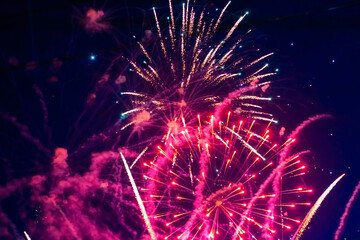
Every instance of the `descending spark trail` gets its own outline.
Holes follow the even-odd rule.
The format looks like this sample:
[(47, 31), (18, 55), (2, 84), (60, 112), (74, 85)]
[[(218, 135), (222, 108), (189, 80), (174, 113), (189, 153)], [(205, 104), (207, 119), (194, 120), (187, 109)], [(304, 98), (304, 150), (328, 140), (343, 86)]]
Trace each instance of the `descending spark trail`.
[(27, 240), (31, 240), (30, 236), (28, 235), (26, 231), (24, 231), (24, 234)]
[(137, 189), (136, 183), (135, 182), (132, 176), (131, 171), (122, 152), (120, 152), (121, 157), (127, 173), (130, 181), (139, 206), (141, 211), (144, 218), (145, 223), (152, 240), (156, 240), (156, 235), (152, 227), (147, 214), (146, 211), (145, 207), (141, 199), (141, 197)]
[(310, 210), (293, 236), (292, 240), (299, 240), (301, 237), (307, 226), (310, 222), (312, 218), (323, 201), (335, 186), (345, 175), (346, 174), (343, 174), (337, 178), (322, 194), (318, 199)]
[(335, 233), (334, 239), (337, 240), (339, 239), (344, 227), (345, 223), (346, 220), (350, 212), (350, 210), (352, 206), (360, 191), (360, 180), (359, 182), (355, 188), (349, 200), (346, 205), (345, 210), (340, 219), (340, 222), (338, 227)]

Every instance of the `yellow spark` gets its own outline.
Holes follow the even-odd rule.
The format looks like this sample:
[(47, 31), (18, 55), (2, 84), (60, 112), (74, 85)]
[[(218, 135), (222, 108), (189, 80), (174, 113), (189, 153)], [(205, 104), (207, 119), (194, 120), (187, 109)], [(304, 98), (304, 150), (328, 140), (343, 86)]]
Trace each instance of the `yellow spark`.
[(256, 149), (255, 149), (249, 144), (245, 141), (243, 139), (239, 134), (228, 128), (226, 129), (229, 130), (229, 131), (234, 133), (234, 134), (244, 145), (246, 147), (252, 151), (263, 160), (266, 160), (262, 155), (258, 153)]
[(132, 168), (136, 163), (142, 156), (146, 151), (148, 148), (148, 146), (146, 146), (143, 150), (134, 161), (130, 167), (131, 170)]

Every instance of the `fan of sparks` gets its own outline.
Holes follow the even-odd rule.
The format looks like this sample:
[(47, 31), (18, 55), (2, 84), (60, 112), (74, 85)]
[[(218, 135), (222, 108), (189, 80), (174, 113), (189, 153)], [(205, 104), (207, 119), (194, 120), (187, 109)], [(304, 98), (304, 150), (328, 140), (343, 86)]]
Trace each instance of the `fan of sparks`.
[[(172, 2), (169, 1), (170, 16), (166, 19), (158, 19), (155, 7), (153, 11), (157, 33), (157, 37), (152, 44), (138, 42), (140, 54), (133, 58), (122, 57), (129, 63), (131, 73), (138, 81), (142, 81), (143, 91), (137, 89), (124, 91), (120, 94), (131, 99), (131, 109), (122, 113), (123, 123), (121, 130), (130, 134), (138, 132), (141, 140), (136, 143), (139, 155), (133, 159), (128, 174), (132, 180), (132, 171), (142, 172), (142, 178), (136, 177), (135, 182), (141, 186), (137, 199), (141, 204), (148, 231), (153, 239), (272, 239), (279, 231), (291, 231), (292, 226), (301, 222), (288, 214), (288, 208), (311, 204), (304, 202), (290, 202), (300, 193), (312, 191), (297, 185), (296, 176), (303, 175), (305, 167), (300, 161), (301, 154), (287, 156), (289, 147), (295, 143), (295, 138), (283, 138), (284, 133), (274, 126), (277, 122), (271, 114), (263, 109), (269, 109), (271, 99), (265, 95), (270, 83), (267, 79), (276, 73), (266, 71), (269, 64), (263, 63), (272, 53), (254, 57), (258, 52), (240, 51), (243, 40), (249, 32), (239, 33), (238, 26), (248, 13), (243, 14), (227, 31), (222, 30), (219, 34), (224, 33), (222, 40), (216, 41), (219, 25), (230, 2), (210, 20), (208, 10), (204, 9), (197, 14), (194, 7), (188, 1), (181, 6), (181, 14), (174, 16)], [(166, 23), (165, 31), (160, 27)]]

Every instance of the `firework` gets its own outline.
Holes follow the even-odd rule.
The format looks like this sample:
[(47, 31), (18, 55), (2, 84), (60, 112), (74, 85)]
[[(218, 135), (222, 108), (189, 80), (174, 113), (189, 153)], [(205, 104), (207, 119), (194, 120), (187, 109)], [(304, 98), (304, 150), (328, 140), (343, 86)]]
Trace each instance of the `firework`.
[(139, 62), (135, 59), (122, 57), (130, 64), (130, 71), (147, 85), (146, 91), (124, 91), (120, 95), (129, 97), (133, 107), (122, 114), (126, 119), (121, 128), (125, 132), (131, 132), (151, 126), (148, 131), (155, 132), (150, 141), (153, 147), (146, 146), (132, 164), (132, 169), (144, 172), (142, 194), (146, 209), (158, 238), (173, 239), (245, 239), (263, 237), (271, 240), (280, 228), (292, 229), (292, 225), (301, 222), (296, 218), (282, 214), (284, 209), (311, 203), (294, 201), (291, 196), (295, 194), (312, 192), (312, 190), (286, 185), (289, 189), (282, 189), (283, 181), (295, 182), (294, 177), (303, 175), (306, 166), (301, 164), (300, 157), (307, 152), (290, 155), (289, 148), (295, 143), (297, 135), (302, 129), (312, 122), (327, 116), (317, 116), (306, 121), (287, 139), (282, 139), (284, 129), (278, 136), (274, 126), (277, 122), (272, 114), (264, 110), (271, 98), (264, 96), (270, 81), (262, 81), (275, 73), (264, 72), (268, 65), (260, 63), (273, 54), (271, 53), (259, 57), (249, 56), (249, 60), (236, 53), (246, 34), (239, 34), (236, 29), (247, 14), (241, 15), (221, 41), (213, 41), (227, 4), (216, 19), (205, 20), (206, 8), (198, 16), (188, 1), (182, 5), (180, 31), (176, 28), (172, 3), (169, 1), (170, 16), (167, 23), (167, 31), (163, 31), (155, 7), (153, 11), (158, 35), (157, 43), (159, 52), (152, 54), (142, 43), (138, 42), (140, 54), (146, 60)]
[[(29, 187), (31, 205), (38, 213), (37, 219), (28, 221), (29, 234), (38, 239), (217, 239), (272, 239), (286, 231), (283, 235), (290, 235), (292, 229), (300, 223), (301, 216), (293, 216), (290, 210), (296, 207), (305, 208), (310, 205), (306, 196), (313, 191), (299, 184), (298, 177), (304, 175), (306, 167), (302, 162), (308, 151), (293, 152), (291, 147), (298, 142), (299, 133), (312, 122), (330, 116), (322, 115), (307, 119), (286, 138), (285, 128), (275, 126), (278, 122), (272, 112), (272, 99), (266, 92), (275, 73), (267, 71), (269, 65), (265, 62), (273, 53), (259, 54), (258, 49), (243, 51), (241, 45), (251, 31), (242, 32), (238, 28), (248, 12), (243, 13), (224, 34), (218, 31), (230, 2), (226, 4), (223, 10), (212, 15), (205, 9), (199, 11), (188, 1), (180, 6), (181, 12), (177, 17), (172, 2), (169, 0), (169, 16), (167, 20), (158, 17), (157, 9), (153, 9), (154, 23), (157, 34), (147, 30), (143, 39), (137, 42), (138, 49), (128, 56), (124, 54), (116, 58), (96, 84), (95, 90), (88, 95), (87, 105), (90, 109), (100, 97), (99, 88), (112, 84), (122, 90), (118, 97), (126, 109), (120, 114), (120, 118), (101, 132), (92, 136), (69, 154), (66, 148), (54, 148), (55, 155), (37, 138), (32, 136), (28, 128), (8, 114), (2, 114), (3, 119), (10, 122), (20, 131), (21, 135), (32, 143), (51, 160), (52, 171), (11, 182), (1, 191), (7, 193), (0, 197), (4, 199), (13, 192)], [(100, 10), (89, 9), (81, 21), (87, 30), (93, 33), (110, 29), (107, 13)], [(85, 172), (73, 172), (67, 162), (81, 162), (86, 155), (91, 163)], [(34, 87), (44, 113), (44, 121), (47, 129), (48, 113), (42, 92), (38, 87)], [(81, 115), (74, 128), (83, 120)], [(116, 71), (120, 65), (121, 74)]]
[(145, 223), (149, 232), (151, 236), (151, 239), (155, 240), (156, 238), (155, 233), (153, 230), (147, 214), (142, 200), (141, 199), (139, 192), (138, 192), (136, 184), (133, 178), (129, 167), (123, 154), (120, 152), (121, 157), (123, 161), (125, 167), (133, 189), (136, 196), (137, 201), (140, 208), (143, 216), (144, 216)]
[(30, 236), (28, 235), (26, 231), (24, 231), (24, 234), (27, 240), (31, 240)]
[(307, 226), (310, 222), (312, 218), (315, 214), (317, 210), (321, 205), (321, 204), (327, 196), (335, 186), (341, 179), (341, 178), (345, 176), (345, 174), (343, 174), (337, 178), (322, 194), (315, 203), (306, 216), (299, 227), (294, 235), (293, 240), (297, 240), (301, 237)]

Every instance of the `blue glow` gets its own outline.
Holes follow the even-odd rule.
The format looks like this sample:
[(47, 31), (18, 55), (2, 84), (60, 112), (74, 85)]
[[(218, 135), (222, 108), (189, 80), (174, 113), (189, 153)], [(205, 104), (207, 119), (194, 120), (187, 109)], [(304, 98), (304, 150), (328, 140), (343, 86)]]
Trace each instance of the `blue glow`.
[(96, 58), (97, 57), (93, 54), (90, 55), (90, 60), (95, 60)]
[(121, 113), (120, 115), (120, 119), (123, 120), (127, 118), (127, 114), (125, 114)]

